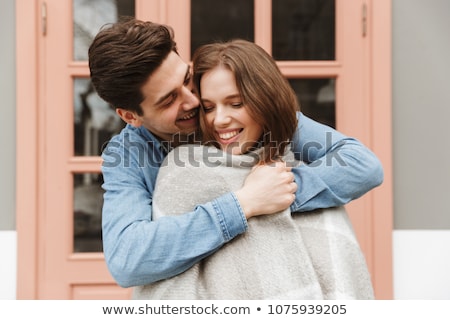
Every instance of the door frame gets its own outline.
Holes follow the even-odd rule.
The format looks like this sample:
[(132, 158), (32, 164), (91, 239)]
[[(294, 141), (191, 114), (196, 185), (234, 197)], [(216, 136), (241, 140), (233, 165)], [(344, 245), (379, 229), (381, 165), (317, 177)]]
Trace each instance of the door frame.
[[(18, 239), (17, 248), (17, 299), (40, 299), (40, 277), (39, 270), (43, 268), (43, 261), (40, 257), (46, 252), (40, 233), (45, 221), (41, 190), (45, 190), (45, 155), (42, 149), (42, 140), (45, 135), (43, 111), (45, 104), (43, 75), (44, 37), (43, 38), (42, 0), (16, 0), (16, 162), (16, 219)], [(370, 134), (365, 142), (377, 154), (383, 165), (385, 176), (383, 185), (370, 192), (370, 205), (377, 214), (371, 223), (373, 227), (372, 251), (375, 259), (369, 261), (377, 299), (393, 299), (392, 258), (393, 206), (392, 178), (391, 79), (391, 0), (361, 0), (367, 7), (367, 33), (370, 37), (366, 47), (366, 59), (368, 59), (368, 82), (365, 97), (369, 112)], [(144, 6), (145, 1), (139, 1), (137, 5)]]

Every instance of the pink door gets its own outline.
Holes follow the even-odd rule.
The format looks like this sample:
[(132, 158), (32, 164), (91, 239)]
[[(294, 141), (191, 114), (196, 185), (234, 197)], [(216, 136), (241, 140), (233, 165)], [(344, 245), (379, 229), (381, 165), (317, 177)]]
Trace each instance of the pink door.
[[(119, 288), (108, 273), (101, 252), (101, 225), (102, 183), (100, 154), (102, 145), (121, 128), (122, 124), (104, 102), (91, 90), (87, 60), (87, 49), (92, 38), (102, 24), (113, 21), (120, 15), (134, 15), (141, 18), (173, 25), (181, 56), (188, 62), (192, 48), (208, 38), (206, 19), (199, 20), (200, 15), (213, 16), (207, 0), (133, 0), (110, 1), (58, 0), (34, 1), (35, 6), (30, 8), (29, 1), (19, 0), (17, 4), (18, 67), (17, 71), (18, 103), (18, 120), (17, 226), (19, 233), (18, 299), (127, 299), (131, 290)], [(321, 1), (301, 0), (280, 2), (268, 0), (215, 1), (224, 19), (238, 2), (237, 33), (248, 29), (252, 39), (273, 55), (298, 94), (305, 113), (361, 140), (378, 154), (384, 165), (386, 174), (384, 185), (350, 204), (348, 208), (372, 274), (377, 298), (392, 298), (391, 242), (392, 222), (390, 127), (390, 0)], [(300, 46), (292, 47), (292, 38)]]

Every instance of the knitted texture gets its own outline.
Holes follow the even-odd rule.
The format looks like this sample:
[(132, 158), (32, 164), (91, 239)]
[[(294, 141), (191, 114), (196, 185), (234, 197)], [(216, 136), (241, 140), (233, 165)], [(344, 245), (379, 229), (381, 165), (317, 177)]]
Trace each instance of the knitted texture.
[[(357, 241), (350, 221), (344, 207), (337, 207), (302, 213), (291, 213), (289, 209), (275, 214), (255, 217), (248, 219), (248, 231), (236, 237), (211, 255), (184, 272), (171, 278), (135, 288), (133, 299), (228, 299), (373, 299), (374, 295), (370, 277), (364, 256)], [(237, 156), (228, 154), (211, 147), (196, 145), (186, 145), (174, 149), (168, 156), (160, 169), (154, 193), (152, 219), (157, 219), (166, 215), (179, 215), (193, 210), (197, 204), (205, 203), (226, 193), (240, 188), (255, 162), (254, 154)], [(293, 164), (293, 155), (289, 152), (285, 160)]]

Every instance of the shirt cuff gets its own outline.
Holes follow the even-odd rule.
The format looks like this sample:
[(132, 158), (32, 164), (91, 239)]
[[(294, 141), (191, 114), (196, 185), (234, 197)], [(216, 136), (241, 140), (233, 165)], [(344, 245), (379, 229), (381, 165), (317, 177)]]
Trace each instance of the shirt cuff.
[(243, 211), (234, 193), (231, 192), (224, 195), (211, 202), (216, 213), (226, 242), (231, 240), (238, 235), (245, 232), (248, 228), (248, 224)]

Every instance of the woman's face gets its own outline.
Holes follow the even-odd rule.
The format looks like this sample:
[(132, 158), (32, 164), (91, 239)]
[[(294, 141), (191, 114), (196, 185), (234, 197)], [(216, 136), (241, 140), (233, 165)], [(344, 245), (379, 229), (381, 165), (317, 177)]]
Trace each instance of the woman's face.
[(219, 66), (209, 71), (202, 76), (200, 84), (201, 94), (201, 100), (203, 104), (205, 112), (205, 119), (208, 126), (213, 129), (215, 139), (220, 145), (222, 150), (232, 154), (244, 154), (258, 142), (263, 132), (262, 128), (251, 116), (248, 111), (249, 106), (243, 104), (242, 99), (237, 88), (233, 73), (229, 70)]

